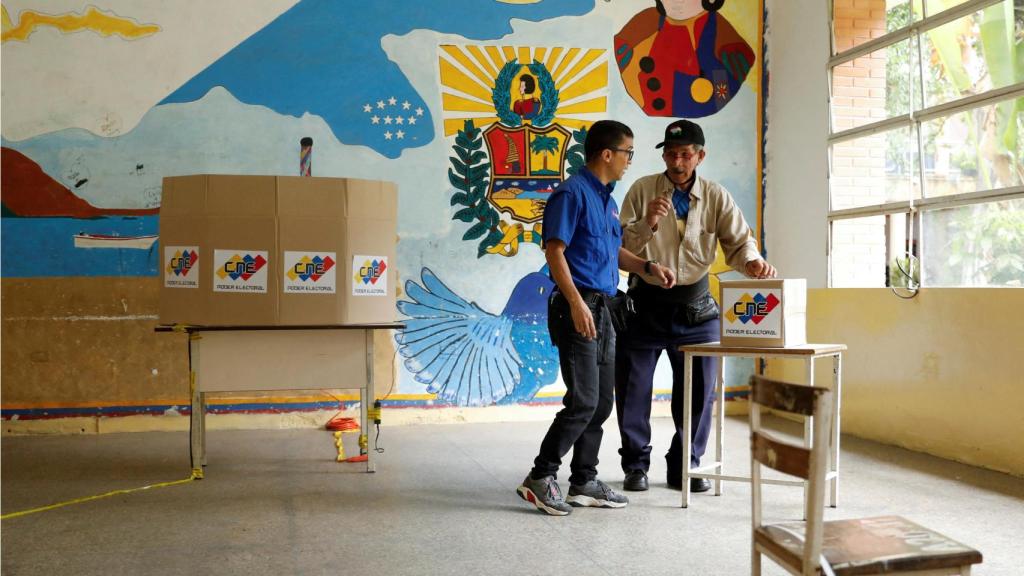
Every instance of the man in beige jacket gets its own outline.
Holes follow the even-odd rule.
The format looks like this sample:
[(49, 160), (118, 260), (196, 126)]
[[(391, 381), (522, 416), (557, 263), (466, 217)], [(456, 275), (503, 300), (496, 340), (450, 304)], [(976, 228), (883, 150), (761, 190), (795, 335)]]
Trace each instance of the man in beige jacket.
[[(693, 358), (693, 394), (691, 430), (683, 432), (683, 355), (676, 350), (681, 345), (718, 341), (720, 330), (718, 309), (708, 290), (708, 274), (720, 242), (729, 266), (752, 278), (774, 278), (776, 270), (761, 257), (754, 236), (733, 198), (720, 184), (698, 177), (696, 170), (706, 156), (704, 134), (697, 124), (681, 119), (668, 126), (661, 144), (666, 171), (643, 177), (633, 184), (624, 200), (620, 217), (623, 228), (623, 247), (648, 261), (644, 271), (658, 263), (676, 272), (676, 285), (668, 291), (658, 287), (656, 276), (631, 275), (629, 293), (635, 302), (636, 314), (623, 334), (618, 335), (616, 358), (616, 407), (621, 439), (621, 464), (625, 475), (624, 490), (647, 491), (651, 448), (650, 419), (654, 370), (662, 352), (667, 353), (673, 370), (672, 414), (676, 430), (667, 454), (667, 485), (681, 488), (681, 433), (692, 434), (691, 467), (698, 465), (707, 445), (718, 364), (718, 358)], [(706, 479), (693, 478), (689, 489), (694, 492), (708, 491), (710, 484)]]

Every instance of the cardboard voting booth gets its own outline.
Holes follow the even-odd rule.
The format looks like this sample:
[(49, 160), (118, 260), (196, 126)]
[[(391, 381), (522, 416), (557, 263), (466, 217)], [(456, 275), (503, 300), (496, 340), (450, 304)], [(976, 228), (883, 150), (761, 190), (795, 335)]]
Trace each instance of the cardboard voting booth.
[(238, 326), (356, 324), (393, 322), (396, 308), (395, 261), (397, 226), (397, 188), (390, 182), (338, 178), (259, 176), (196, 175), (164, 178), (160, 222), (161, 289), (159, 318), (160, 324), (229, 325)]
[(720, 343), (727, 346), (762, 347), (786, 347), (806, 344), (806, 279), (772, 279), (766, 280), (720, 281), (721, 325)]

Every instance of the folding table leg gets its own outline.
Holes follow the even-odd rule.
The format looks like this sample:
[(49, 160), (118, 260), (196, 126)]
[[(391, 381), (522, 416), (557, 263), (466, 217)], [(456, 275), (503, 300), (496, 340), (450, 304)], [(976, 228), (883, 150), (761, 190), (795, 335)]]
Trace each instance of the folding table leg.
[[(813, 431), (813, 416), (806, 416), (804, 419), (804, 445), (809, 451), (812, 447)], [(814, 386), (814, 356), (809, 356), (806, 360), (806, 381), (808, 386)], [(809, 496), (809, 484), (806, 480), (804, 483), (804, 510), (806, 510), (807, 499)], [(805, 522), (808, 519), (804, 518)]]
[(683, 400), (684, 400), (683, 412), (681, 468), (681, 485), (682, 500), (681, 507), (688, 508), (690, 495), (689, 489), (690, 472), (690, 456), (692, 449), (690, 432), (692, 424), (692, 353), (686, 353), (683, 358), (684, 374)]
[(203, 478), (202, 465), (205, 459), (203, 439), (203, 410), (200, 389), (201, 384), (198, 378), (200, 366), (200, 347), (201, 335), (194, 333), (189, 333), (189, 367), (190, 401), (191, 406), (190, 415), (190, 463), (192, 470), (192, 475), (197, 478)]
[(206, 422), (208, 402), (207, 397), (207, 393), (200, 391), (200, 409), (201, 413), (200, 420), (200, 432), (201, 454), (201, 465), (205, 467), (207, 464), (207, 452), (206, 448), (207, 444), (206, 440), (207, 432)]
[[(719, 357), (716, 390), (716, 406), (715, 410), (716, 430), (716, 473), (720, 475), (724, 475), (724, 427), (725, 405), (724, 374), (724, 369), (725, 357)], [(715, 479), (715, 495), (719, 496), (723, 493), (724, 481), (719, 478)], [(688, 490), (688, 486), (684, 485), (684, 488)]]
[(829, 506), (834, 508), (838, 506), (839, 469), (840, 459), (840, 414), (841, 392), (841, 352), (833, 355), (833, 419), (831, 439), (831, 456), (830, 471), (834, 474), (830, 485)]
[(375, 472), (375, 451), (370, 449), (368, 441), (369, 436), (373, 422), (369, 417), (369, 405), (375, 402), (374, 346), (374, 329), (365, 329), (366, 367), (367, 376), (366, 385), (361, 404), (361, 414), (363, 425), (362, 432), (366, 441), (360, 445), (366, 445), (367, 461), (367, 473)]

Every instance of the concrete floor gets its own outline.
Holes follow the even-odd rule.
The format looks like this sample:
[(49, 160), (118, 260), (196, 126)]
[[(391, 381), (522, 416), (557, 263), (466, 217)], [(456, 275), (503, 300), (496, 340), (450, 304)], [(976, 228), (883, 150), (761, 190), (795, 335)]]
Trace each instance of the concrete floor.
[[(447, 574), (463, 576), (481, 574), (737, 575), (749, 573), (750, 509), (748, 484), (728, 483), (724, 495), (695, 494), (689, 510), (679, 508), (680, 494), (665, 487), (663, 454), (670, 432), (670, 420), (654, 419), (656, 460), (649, 493), (630, 493), (630, 506), (621, 510), (579, 509), (566, 518), (546, 517), (519, 499), (513, 491), (528, 471), (548, 422), (398, 426), (384, 427), (376, 474), (365, 474), (363, 464), (336, 464), (332, 434), (319, 430), (209, 431), (209, 463), (204, 480), (115, 496), (2, 521), (2, 572), (6, 575), (59, 574), (245, 574)], [(826, 519), (899, 513), (982, 550), (986, 561), (973, 574), (1012, 575), (1024, 573), (1024, 480), (850, 437), (843, 438), (840, 508), (826, 510)], [(188, 475), (188, 441), (185, 433), (139, 433), (65, 437), (9, 437), (2, 439), (2, 510), (4, 514), (78, 498), (184, 478)], [(791, 487), (767, 487), (768, 519), (799, 518), (801, 490)], [(726, 424), (727, 447), (736, 458), (729, 471), (747, 471), (745, 419), (729, 418)], [(608, 421), (602, 454), (601, 477), (620, 488), (615, 423)], [(768, 561), (765, 574), (783, 574)], [(567, 469), (560, 477), (566, 491)]]

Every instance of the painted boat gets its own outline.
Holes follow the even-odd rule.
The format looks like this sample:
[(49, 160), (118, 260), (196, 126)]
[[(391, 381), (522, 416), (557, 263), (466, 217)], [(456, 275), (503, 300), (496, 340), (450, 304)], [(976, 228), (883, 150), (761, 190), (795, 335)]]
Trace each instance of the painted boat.
[(75, 248), (106, 248), (137, 249), (148, 250), (154, 243), (157, 239), (159, 235), (122, 236), (96, 234), (81, 233), (73, 235)]

